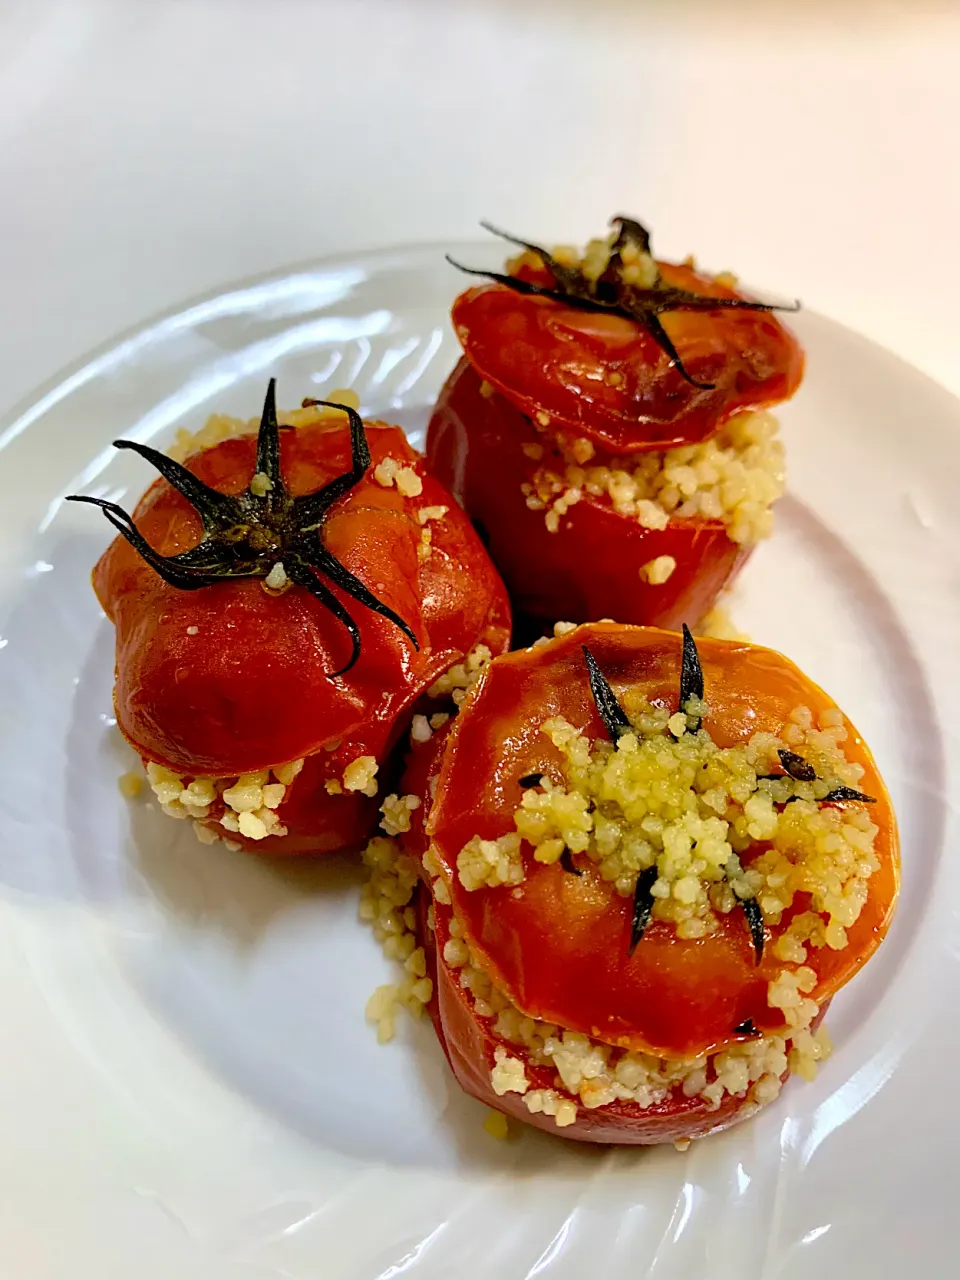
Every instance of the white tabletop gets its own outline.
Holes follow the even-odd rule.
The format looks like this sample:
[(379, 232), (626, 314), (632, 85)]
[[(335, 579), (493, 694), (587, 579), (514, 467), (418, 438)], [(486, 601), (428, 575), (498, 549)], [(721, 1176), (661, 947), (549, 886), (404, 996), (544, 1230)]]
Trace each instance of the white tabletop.
[(630, 0), (58, 0), (0, 0), (0, 409), (6, 409), (83, 352), (161, 309), (241, 276), (340, 250), (401, 241), (470, 236), (482, 215), (536, 239), (583, 239), (621, 210), (649, 222), (664, 256), (694, 251), (703, 263), (804, 301), (875, 338), (960, 393), (956, 308), (960, 293), (958, 134), (960, 119), (960, 5), (912, 0), (676, 0), (672, 5)]

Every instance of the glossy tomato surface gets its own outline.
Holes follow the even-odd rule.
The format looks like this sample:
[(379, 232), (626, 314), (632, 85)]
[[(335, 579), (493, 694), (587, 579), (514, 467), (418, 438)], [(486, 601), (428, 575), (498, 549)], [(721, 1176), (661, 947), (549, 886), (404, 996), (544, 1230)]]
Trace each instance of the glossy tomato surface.
[[(704, 387), (686, 381), (648, 331), (636, 320), (577, 309), (548, 298), (521, 295), (503, 284), (490, 284), (467, 290), (457, 298), (452, 311), (453, 323), (467, 359), (480, 375), (528, 416), (546, 415), (550, 426), (583, 436), (616, 455), (703, 441), (738, 410), (772, 405), (791, 397), (803, 375), (803, 352), (795, 337), (773, 313), (747, 310), (668, 310), (659, 317), (689, 374)], [(685, 265), (658, 263), (664, 283), (702, 295), (730, 299), (744, 296)], [(525, 270), (523, 274), (536, 283), (552, 285), (550, 273)]]
[[(477, 525), (507, 585), (516, 612), (546, 622), (561, 620), (581, 622), (612, 618), (622, 622), (674, 629), (699, 623), (746, 561), (751, 550), (730, 540), (721, 521), (672, 518), (663, 530), (644, 528), (635, 517), (617, 513), (608, 499), (586, 494), (561, 517), (556, 532), (547, 528), (544, 510), (529, 508), (523, 486), (529, 486), (538, 468), (548, 467), (562, 475), (565, 461), (551, 449), (549, 434), (536, 431), (528, 418), (500, 393), (484, 394), (478, 372), (464, 358), (451, 375), (440, 394), (428, 431), (427, 454), (432, 472), (448, 486)], [(677, 565), (666, 582), (652, 585), (641, 574), (642, 567), (660, 556), (671, 556)]]
[[(681, 656), (681, 637), (657, 630), (596, 624), (542, 646), (507, 654), (491, 664), (443, 743), (436, 793), (425, 824), (457, 917), (483, 968), (524, 1013), (615, 1045), (673, 1058), (695, 1057), (741, 1038), (734, 1030), (748, 1018), (760, 1032), (782, 1032), (783, 1017), (767, 1003), (767, 986), (783, 969), (772, 944), (797, 911), (809, 909), (808, 895), (801, 895), (778, 927), (768, 927), (763, 963), (757, 965), (743, 913), (720, 916), (717, 932), (699, 940), (680, 940), (668, 924), (654, 920), (631, 956), (629, 949), (632, 906), (583, 859), (581, 876), (536, 861), (524, 845), (525, 879), (518, 885), (465, 891), (456, 872), (457, 853), (476, 835), (493, 840), (511, 831), (522, 794), (518, 779), (539, 772), (563, 784), (560, 754), (539, 728), (548, 717), (562, 716), (589, 737), (606, 736), (590, 692), (581, 645), (587, 643), (616, 693), (640, 688), (650, 700), (676, 706)], [(789, 661), (773, 651), (730, 642), (702, 640), (699, 645), (710, 711), (704, 723), (719, 746), (738, 744), (760, 730), (778, 734), (796, 706), (805, 705), (816, 715), (836, 704)], [(881, 868), (871, 877), (869, 898), (842, 951), (811, 948), (807, 962), (818, 976), (811, 998), (822, 1004), (856, 973), (882, 941), (893, 912), (900, 880), (897, 828), (889, 798), (867, 746), (847, 720), (845, 753), (864, 768), (862, 788), (877, 799), (870, 816), (880, 829), (874, 846)]]
[[(481, 641), (500, 653), (509, 643), (510, 615), (504, 586), (472, 528), (447, 491), (427, 471), (399, 428), (375, 422), (366, 428), (373, 463), (359, 484), (333, 506), (321, 529), (324, 546), (413, 629), (419, 651), (394, 624), (331, 587), (361, 629), (361, 655), (355, 666), (341, 678), (329, 678), (349, 657), (349, 638), (343, 627), (311, 593), (296, 585), (279, 595), (268, 593), (259, 579), (228, 581), (187, 593), (167, 584), (119, 537), (94, 568), (94, 585), (103, 607), (116, 626), (116, 712), (122, 732), (145, 759), (163, 763), (182, 776), (228, 777), (319, 754), (294, 783), (285, 802), (291, 821), (291, 852), (314, 841), (319, 849), (340, 826), (360, 840), (372, 826), (365, 797), (335, 796), (309, 786), (363, 753), (382, 759), (402, 730), (417, 698), (437, 677)], [(350, 469), (350, 436), (345, 419), (324, 419), (297, 429), (280, 429), (283, 479), (293, 496), (309, 493)], [(161, 479), (152, 485), (133, 512), (136, 523), (151, 546), (166, 556), (187, 550), (201, 540), (201, 522), (187, 500)], [(255, 467), (256, 438), (242, 435), (189, 458), (188, 469), (222, 493), (239, 493), (248, 486)], [(412, 499), (376, 481), (373, 470), (385, 456), (417, 470), (423, 491)], [(446, 515), (428, 522), (433, 541), (425, 557), (419, 511), (446, 506)], [(282, 841), (272, 838), (255, 846), (263, 852), (279, 852)]]

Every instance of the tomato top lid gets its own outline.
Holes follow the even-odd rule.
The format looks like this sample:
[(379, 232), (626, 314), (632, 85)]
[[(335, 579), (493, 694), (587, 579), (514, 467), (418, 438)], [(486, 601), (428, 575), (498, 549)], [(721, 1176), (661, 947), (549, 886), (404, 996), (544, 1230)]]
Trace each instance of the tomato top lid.
[[(524, 1014), (625, 1048), (671, 1058), (695, 1057), (756, 1034), (783, 1035), (795, 1012), (823, 1004), (865, 963), (887, 931), (898, 890), (898, 843), (892, 806), (866, 745), (832, 701), (784, 657), (769, 650), (721, 641), (694, 641), (654, 629), (591, 623), (549, 644), (497, 658), (487, 669), (448, 737), (426, 831), (458, 920), (479, 966)], [(856, 893), (842, 903), (832, 897), (834, 873)], [(834, 850), (827, 869), (820, 848)]]
[(611, 240), (593, 242), (582, 260), (560, 250), (553, 252), (481, 224), (525, 251), (505, 273), (474, 269), (448, 258), (459, 269), (493, 282), (460, 295), (453, 306), (453, 321), (466, 355), (484, 379), (546, 429), (576, 432), (613, 453), (627, 453), (697, 443), (709, 437), (738, 410), (777, 403), (793, 394), (802, 378), (803, 353), (794, 336), (770, 313), (800, 306), (760, 301), (739, 293), (722, 277), (706, 277), (691, 266), (655, 261), (648, 231), (634, 219), (619, 216), (611, 220), (617, 231)]
[[(116, 708), (121, 730), (142, 756), (185, 772), (225, 776), (291, 761), (349, 733), (372, 716), (389, 722), (439, 670), (418, 592), (417, 526), (397, 508), (402, 498), (367, 474), (372, 455), (363, 421), (353, 409), (336, 404), (349, 418), (349, 445), (333, 422), (289, 433), (281, 462), (274, 385), (270, 380), (257, 439), (238, 437), (199, 454), (186, 466), (136, 441), (117, 441), (149, 460), (161, 474), (131, 515), (103, 498), (73, 497), (100, 507), (121, 537), (111, 544), (94, 571), (94, 587), (117, 630)], [(408, 447), (399, 428), (379, 427), (373, 440), (376, 457)]]
[(417, 650), (418, 640), (408, 623), (379, 599), (334, 556), (317, 535), (332, 505), (360, 482), (372, 461), (362, 418), (353, 407), (320, 400), (305, 400), (306, 405), (327, 405), (348, 413), (351, 432), (351, 469), (314, 492), (297, 497), (289, 495), (281, 473), (279, 435), (275, 398), (276, 379), (269, 379), (257, 439), (256, 471), (245, 494), (228, 494), (212, 488), (181, 463), (151, 447), (133, 440), (115, 440), (115, 448), (133, 450), (152, 464), (165, 480), (189, 502), (203, 521), (203, 538), (196, 546), (174, 555), (162, 555), (147, 542), (128, 513), (112, 501), (88, 495), (69, 495), (66, 500), (98, 506), (115, 529), (168, 585), (189, 591), (231, 579), (261, 578), (268, 588), (283, 592), (289, 581), (307, 589), (349, 632), (352, 652), (345, 666), (328, 674), (334, 678), (348, 672), (357, 663), (361, 648), (360, 632), (352, 616), (312, 570), (319, 569), (345, 593), (398, 627)]

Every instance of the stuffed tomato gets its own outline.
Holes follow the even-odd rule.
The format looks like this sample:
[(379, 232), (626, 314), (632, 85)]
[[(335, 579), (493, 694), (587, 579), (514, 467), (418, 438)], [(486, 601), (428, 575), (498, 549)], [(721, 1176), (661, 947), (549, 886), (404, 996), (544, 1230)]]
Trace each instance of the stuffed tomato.
[(427, 1003), (454, 1074), (468, 1092), (506, 1114), (586, 1141), (648, 1143), (698, 1137), (744, 1118), (775, 1097), (791, 1070), (809, 1078), (830, 1045), (819, 1023), (827, 1003), (866, 963), (889, 927), (900, 883), (897, 829), (889, 798), (866, 745), (832, 700), (782, 655), (752, 646), (691, 636), (599, 623), (492, 661), (455, 721), (413, 752), (405, 780), (414, 811), (398, 857), (418, 864), (423, 883), (415, 956), (429, 983)]
[(772, 507), (784, 488), (784, 462), (777, 422), (768, 408), (792, 396), (802, 378), (803, 354), (794, 336), (772, 313), (773, 307), (739, 294), (731, 276), (709, 277), (689, 265), (655, 261), (645, 229), (630, 219), (616, 219), (616, 233), (590, 245), (584, 255), (528, 245), (503, 274), (482, 272), (491, 282), (468, 290), (455, 301), (451, 318), (465, 354), (441, 391), (428, 432), (429, 463), (476, 522), (507, 584), (517, 612), (542, 621), (589, 621), (608, 616), (630, 623), (674, 627), (701, 619), (771, 527)]
[(353, 408), (309, 402), (279, 425), (271, 380), (258, 431), (234, 433), (180, 462), (131, 440), (116, 443), (143, 456), (161, 473), (129, 517), (117, 504), (93, 498), (119, 533), (92, 573), (97, 596), (116, 629), (115, 709), (120, 730), (142, 758), (153, 790), (168, 815), (194, 820), (198, 836), (207, 843), (220, 836), (271, 855), (325, 852), (362, 842), (376, 826), (379, 791), (395, 745), (410, 723), (417, 700), (452, 666), (474, 651), (500, 653), (510, 641), (509, 607), (502, 583), (467, 519), (394, 425), (364, 422)]

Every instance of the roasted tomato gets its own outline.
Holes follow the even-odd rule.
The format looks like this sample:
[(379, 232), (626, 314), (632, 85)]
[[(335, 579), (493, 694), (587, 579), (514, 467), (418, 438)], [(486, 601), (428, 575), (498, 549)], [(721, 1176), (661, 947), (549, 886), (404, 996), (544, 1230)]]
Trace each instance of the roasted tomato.
[[(703, 1134), (750, 1112), (771, 1096), (789, 1061), (803, 1071), (824, 1006), (872, 955), (890, 924), (899, 884), (897, 828), (890, 801), (865, 743), (829, 697), (781, 655), (751, 645), (691, 638), (657, 630), (598, 623), (493, 661), (452, 726), (415, 751), (403, 786), (422, 800), (404, 847), (420, 860), (433, 896), (435, 1019), (450, 1062), (464, 1087), (491, 1104), (528, 1119), (530, 1093), (565, 1109), (571, 1136), (598, 1141), (650, 1142)], [(731, 1068), (731, 1058), (771, 1050), (774, 1076), (758, 1087), (748, 1061)], [(591, 1084), (575, 1093), (573, 1056), (596, 1052)], [(496, 1073), (503, 1057), (516, 1058), (525, 1073), (524, 1089)], [(536, 1052), (517, 1042), (516, 1031), (546, 1024)], [(658, 1085), (645, 1093), (619, 1086), (644, 1070)], [(597, 1092), (605, 1070), (613, 1083)]]
[(120, 729), (146, 762), (156, 792), (175, 815), (193, 817), (209, 829), (269, 853), (322, 852), (360, 842), (376, 824), (378, 777), (423, 692), (479, 643), (497, 653), (508, 647), (510, 616), (503, 585), (467, 519), (394, 425), (362, 422), (358, 414), (319, 416), (300, 428), (278, 428), (271, 380), (259, 434), (233, 437), (190, 457), (185, 466), (134, 441), (117, 442), (144, 455), (162, 473), (129, 516), (113, 504), (94, 499), (120, 533), (93, 570), (94, 590), (117, 630), (115, 708)]
[(617, 238), (593, 248), (575, 266), (534, 245), (493, 283), (466, 291), (454, 303), (453, 322), (465, 355), (442, 390), (427, 434), (430, 465), (483, 530), (518, 609), (543, 620), (593, 621), (605, 616), (666, 628), (704, 615), (744, 562), (754, 541), (770, 532), (769, 508), (783, 488), (782, 456), (773, 419), (752, 413), (792, 396), (802, 378), (803, 352), (790, 332), (761, 304), (688, 266), (654, 261), (640, 224), (622, 218)]

